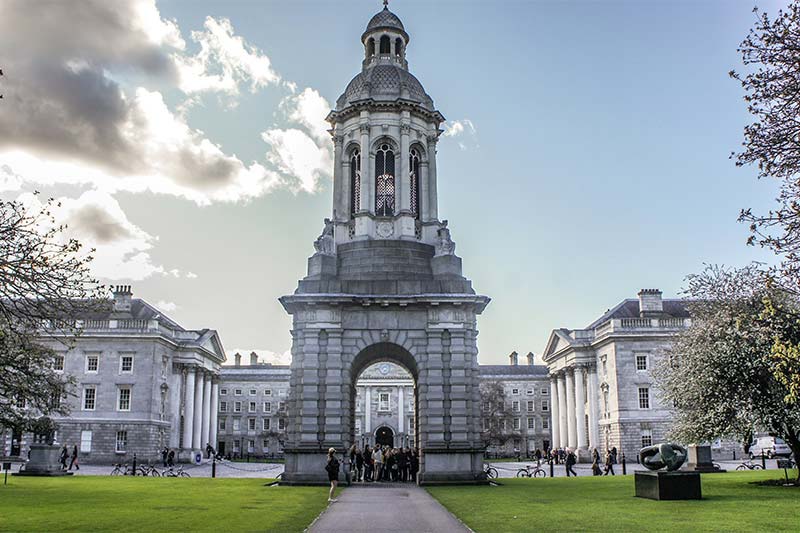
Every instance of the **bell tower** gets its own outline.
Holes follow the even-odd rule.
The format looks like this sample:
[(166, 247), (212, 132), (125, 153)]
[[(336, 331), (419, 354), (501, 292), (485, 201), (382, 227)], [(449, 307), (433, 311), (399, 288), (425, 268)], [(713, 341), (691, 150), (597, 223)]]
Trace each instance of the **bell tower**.
[(421, 454), (419, 483), (458, 482), (484, 482), (477, 363), (477, 318), (490, 299), (474, 292), (471, 281), (465, 278), (446, 222), (438, 216), (436, 146), (444, 119), (417, 78), (409, 71), (407, 51), (411, 40), (400, 18), (385, 7), (370, 19), (361, 37), (364, 53), (360, 71), (348, 84), (327, 118), (335, 149), (332, 211), (314, 245), (315, 253), (309, 258), (307, 273), (293, 294), (279, 299), (293, 319), (290, 397), (288, 402), (285, 483), (327, 483), (323, 460), (329, 446), (343, 451), (365, 436), (355, 434), (355, 383), (361, 370), (382, 359), (401, 365), (414, 377), (416, 389), (411, 429)]

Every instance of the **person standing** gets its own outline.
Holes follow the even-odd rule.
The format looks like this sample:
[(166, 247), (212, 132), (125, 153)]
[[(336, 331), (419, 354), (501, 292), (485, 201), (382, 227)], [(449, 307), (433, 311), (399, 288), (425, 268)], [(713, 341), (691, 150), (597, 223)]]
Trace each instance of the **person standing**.
[(328, 475), (328, 478), (330, 482), (330, 488), (328, 502), (331, 503), (338, 501), (333, 498), (335, 490), (338, 484), (339, 466), (339, 462), (335, 456), (335, 449), (329, 447), (325, 469)]
[(578, 461), (573, 451), (568, 447), (565, 451), (565, 457), (564, 461), (566, 473), (567, 478), (568, 476), (569, 478), (571, 473), (574, 477), (577, 477), (577, 473), (574, 471), (573, 466)]
[(612, 476), (615, 475), (613, 466), (614, 460), (613, 456), (611, 451), (607, 451), (605, 458), (605, 471), (603, 475), (607, 475), (610, 473)]
[(356, 481), (360, 482), (365, 479), (363, 475), (364, 469), (364, 456), (360, 449), (356, 448), (355, 453), (356, 477)]
[(373, 472), (372, 451), (369, 445), (367, 443), (363, 452), (363, 459), (365, 471), (364, 474), (364, 482), (371, 482), (373, 479)]
[(372, 454), (372, 458), (374, 465), (374, 481), (381, 481), (383, 472), (383, 453), (380, 446), (376, 445)]
[(162, 451), (161, 453), (162, 457), (162, 465), (165, 469), (167, 466), (167, 462), (169, 451), (169, 449), (165, 446)]
[(599, 466), (600, 456), (596, 448), (593, 448), (592, 453), (592, 470), (593, 476), (597, 476), (603, 474)]
[(64, 444), (61, 450), (60, 455), (60, 462), (62, 469), (63, 470), (67, 470), (67, 460), (69, 456), (69, 453), (68, 448), (66, 444)]
[(76, 470), (79, 470), (78, 457), (78, 448), (76, 444), (75, 444), (73, 448), (70, 465), (68, 469), (66, 470), (71, 470), (73, 466), (74, 466)]
[(167, 466), (171, 468), (172, 467), (174, 466), (175, 453), (174, 449), (169, 449), (167, 456)]

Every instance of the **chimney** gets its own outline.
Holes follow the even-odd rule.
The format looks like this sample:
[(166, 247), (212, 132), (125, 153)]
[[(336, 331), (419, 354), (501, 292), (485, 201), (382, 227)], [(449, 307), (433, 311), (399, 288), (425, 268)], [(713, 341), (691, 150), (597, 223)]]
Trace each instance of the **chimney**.
[(515, 366), (519, 365), (518, 364), (518, 354), (516, 351), (512, 351), (512, 352), (509, 356), (510, 361), (510, 365)]
[(527, 361), (529, 366), (533, 366), (534, 364), (534, 353), (532, 352), (528, 352), (527, 357)]
[(662, 292), (658, 289), (643, 289), (638, 292), (640, 316), (642, 317), (653, 316), (663, 313), (663, 309)]
[(250, 355), (250, 365), (254, 365), (252, 366), (258, 365), (258, 355), (253, 350)]
[(235, 357), (235, 366), (237, 367), (241, 366), (241, 354), (240, 354), (237, 352), (234, 357)]
[(114, 311), (129, 312), (131, 309), (131, 304), (132, 294), (130, 285), (117, 285), (113, 292), (113, 305)]

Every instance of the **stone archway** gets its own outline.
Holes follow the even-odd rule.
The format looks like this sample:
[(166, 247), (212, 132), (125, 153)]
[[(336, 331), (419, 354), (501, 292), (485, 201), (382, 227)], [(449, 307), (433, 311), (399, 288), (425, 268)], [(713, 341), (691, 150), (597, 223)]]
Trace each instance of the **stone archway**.
[(376, 430), (375, 435), (375, 441), (376, 445), (384, 446), (395, 447), (394, 438), (394, 432), (389, 426), (383, 425)]

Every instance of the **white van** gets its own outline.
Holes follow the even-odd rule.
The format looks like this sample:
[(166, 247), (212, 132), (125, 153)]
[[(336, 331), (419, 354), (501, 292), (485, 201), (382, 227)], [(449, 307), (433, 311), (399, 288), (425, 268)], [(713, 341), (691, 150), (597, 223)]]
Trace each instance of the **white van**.
[(791, 451), (790, 449), (783, 439), (767, 435), (762, 436), (757, 436), (750, 445), (749, 451), (749, 455), (751, 459), (762, 455), (762, 453), (769, 458), (776, 456), (791, 456)]

